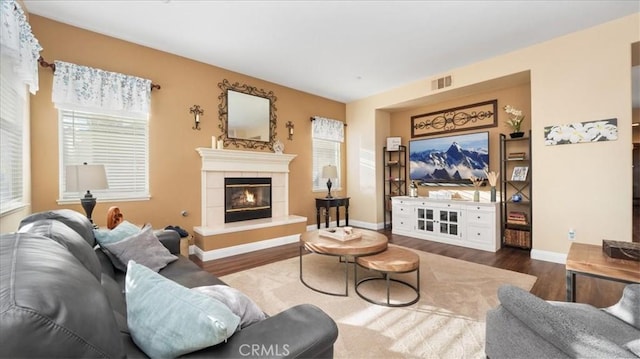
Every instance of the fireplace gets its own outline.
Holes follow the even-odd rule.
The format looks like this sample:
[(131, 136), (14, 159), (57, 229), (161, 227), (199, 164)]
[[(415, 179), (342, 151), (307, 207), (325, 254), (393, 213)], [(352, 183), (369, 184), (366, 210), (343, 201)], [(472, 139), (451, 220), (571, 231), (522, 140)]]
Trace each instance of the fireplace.
[(254, 219), (265, 218), (270, 218), (272, 215), (272, 187), (271, 178), (253, 177), (227, 177), (224, 179), (225, 189), (225, 223), (235, 222)]

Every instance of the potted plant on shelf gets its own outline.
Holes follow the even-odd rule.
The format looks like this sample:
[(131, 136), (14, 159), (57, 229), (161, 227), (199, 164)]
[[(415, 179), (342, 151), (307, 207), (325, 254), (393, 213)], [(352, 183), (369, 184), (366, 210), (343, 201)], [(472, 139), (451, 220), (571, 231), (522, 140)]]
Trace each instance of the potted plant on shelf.
[(510, 135), (511, 138), (518, 138), (524, 136), (524, 132), (521, 131), (521, 126), (525, 116), (521, 113), (523, 112), (509, 105), (504, 106), (504, 111), (510, 115), (512, 115), (510, 119), (506, 121), (506, 124), (510, 126), (512, 130), (512, 132)]

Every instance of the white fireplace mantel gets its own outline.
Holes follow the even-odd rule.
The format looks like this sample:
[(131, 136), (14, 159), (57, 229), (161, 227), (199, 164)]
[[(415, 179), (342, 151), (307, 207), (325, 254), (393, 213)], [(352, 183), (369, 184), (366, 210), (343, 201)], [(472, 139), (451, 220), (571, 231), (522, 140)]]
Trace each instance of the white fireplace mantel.
[[(300, 232), (305, 230), (307, 218), (289, 214), (289, 164), (297, 155), (263, 152), (245, 151), (205, 148), (196, 148), (202, 159), (201, 176), (201, 203), (202, 213), (201, 226), (194, 227), (195, 236), (202, 243), (202, 247), (195, 247), (195, 253), (201, 260), (205, 261), (255, 250), (298, 241)], [(224, 179), (230, 177), (260, 177), (271, 178), (272, 188), (272, 217), (229, 223), (224, 223), (225, 200)], [(243, 231), (250, 237), (257, 236), (256, 240), (238, 242), (243, 244), (220, 247), (216, 238), (227, 235)], [(279, 237), (274, 238), (266, 237), (261, 234), (251, 234), (251, 231), (262, 231), (268, 228), (278, 228)]]
[(266, 152), (243, 151), (235, 150), (204, 148), (197, 148), (196, 150), (202, 158), (202, 171), (241, 172), (280, 172), (289, 173), (289, 163), (298, 155), (286, 154), (278, 154)]

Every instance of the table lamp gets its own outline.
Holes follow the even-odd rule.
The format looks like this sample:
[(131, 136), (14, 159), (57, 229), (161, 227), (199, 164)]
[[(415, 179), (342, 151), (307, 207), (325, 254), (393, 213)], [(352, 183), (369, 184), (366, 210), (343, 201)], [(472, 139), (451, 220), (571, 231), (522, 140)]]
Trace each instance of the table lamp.
[(328, 193), (326, 197), (327, 198), (334, 198), (331, 194), (331, 189), (332, 185), (331, 178), (338, 178), (337, 170), (336, 166), (331, 165), (327, 165), (323, 167), (322, 172), (322, 177), (328, 179), (327, 182)]
[(104, 165), (88, 165), (85, 163), (82, 165), (72, 165), (66, 166), (66, 185), (65, 187), (67, 192), (81, 192), (86, 191), (85, 195), (81, 199), (81, 204), (85, 212), (88, 219), (93, 223), (92, 218), (92, 213), (96, 203), (96, 198), (91, 194), (90, 190), (108, 189), (106, 173)]

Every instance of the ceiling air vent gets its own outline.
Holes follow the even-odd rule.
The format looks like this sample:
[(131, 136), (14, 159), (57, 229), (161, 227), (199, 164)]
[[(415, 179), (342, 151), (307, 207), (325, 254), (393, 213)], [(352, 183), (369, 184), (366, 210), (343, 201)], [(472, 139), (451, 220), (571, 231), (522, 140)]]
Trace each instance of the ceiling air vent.
[(432, 90), (436, 90), (451, 86), (452, 82), (451, 76), (447, 76), (440, 78), (433, 80), (432, 79), (431, 88)]

